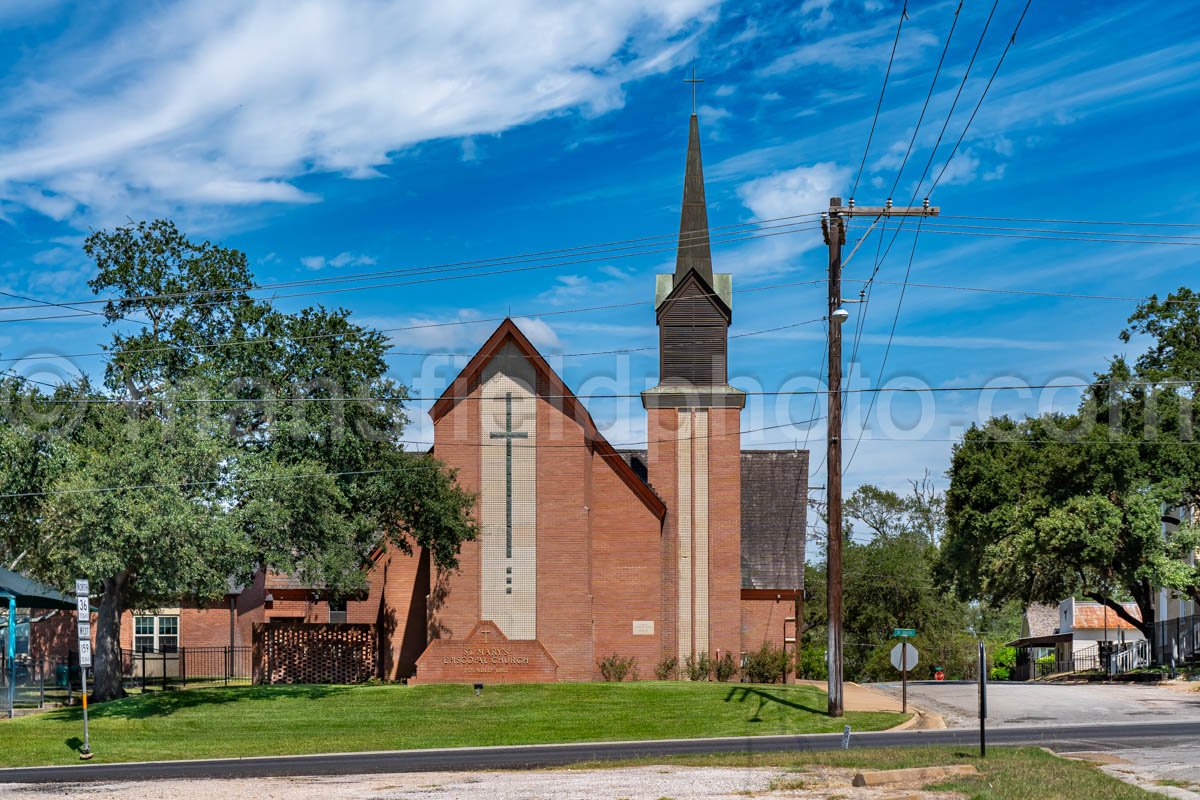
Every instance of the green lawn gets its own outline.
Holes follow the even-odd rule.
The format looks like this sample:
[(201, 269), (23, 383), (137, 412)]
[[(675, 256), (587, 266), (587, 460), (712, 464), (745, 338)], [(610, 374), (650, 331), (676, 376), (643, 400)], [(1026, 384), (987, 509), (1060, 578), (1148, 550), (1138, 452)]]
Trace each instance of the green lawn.
[(640, 759), (618, 762), (595, 762), (573, 766), (569, 769), (655, 764), (677, 764), (707, 766), (773, 766), (791, 770), (795, 775), (779, 783), (778, 788), (803, 789), (806, 775), (815, 766), (829, 766), (856, 769), (894, 769), (911, 767), (974, 764), (981, 774), (977, 777), (932, 784), (926, 788), (959, 792), (971, 800), (1074, 800), (1100, 798), (1107, 800), (1151, 800), (1161, 797), (1110, 777), (1088, 763), (1060, 758), (1039, 748), (988, 747), (988, 757), (980, 760), (977, 750), (947, 747), (856, 749), (846, 751), (812, 752), (792, 754), (747, 754)]
[[(880, 730), (899, 724), (906, 717), (895, 713), (848, 713), (844, 721), (825, 716), (825, 695), (813, 687), (673, 682), (488, 686), (479, 697), (465, 686), (280, 686), (200, 689), (151, 694), (90, 706), (91, 740), (96, 762), (218, 757), (601, 740), (621, 740), (841, 731), (846, 722), (856, 730)], [(0, 766), (75, 763), (82, 738), (81, 710), (70, 708), (0, 723)]]

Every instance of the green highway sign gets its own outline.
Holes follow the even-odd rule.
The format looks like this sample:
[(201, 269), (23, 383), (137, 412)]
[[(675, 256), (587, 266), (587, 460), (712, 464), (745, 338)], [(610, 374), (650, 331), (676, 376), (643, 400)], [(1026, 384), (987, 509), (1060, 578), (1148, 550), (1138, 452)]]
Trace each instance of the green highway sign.
[(909, 628), (895, 628), (893, 631), (892, 636), (896, 638), (914, 638), (917, 630)]

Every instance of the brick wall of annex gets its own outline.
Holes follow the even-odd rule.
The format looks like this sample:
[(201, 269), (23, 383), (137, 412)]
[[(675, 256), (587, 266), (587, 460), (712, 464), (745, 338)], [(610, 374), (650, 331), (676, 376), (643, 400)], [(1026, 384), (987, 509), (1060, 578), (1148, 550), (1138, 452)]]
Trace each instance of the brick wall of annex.
[[(741, 652), (751, 652), (759, 649), (767, 641), (776, 647), (782, 647), (784, 643), (785, 620), (793, 618), (795, 609), (795, 600), (790, 597), (782, 597), (778, 599), (741, 599)], [(794, 626), (790, 623), (786, 623), (787, 636), (793, 636)]]
[[(591, 459), (592, 478), (589, 506), (591, 510), (592, 593), (594, 597), (595, 639), (594, 653), (597, 660), (612, 654), (637, 658), (639, 678), (653, 679), (655, 667), (664, 656), (662, 636), (666, 615), (663, 605), (662, 526), (657, 516), (636, 497), (614, 469), (610, 460), (595, 452)], [(654, 633), (633, 635), (634, 621), (651, 622)], [(600, 678), (597, 669), (593, 677)]]

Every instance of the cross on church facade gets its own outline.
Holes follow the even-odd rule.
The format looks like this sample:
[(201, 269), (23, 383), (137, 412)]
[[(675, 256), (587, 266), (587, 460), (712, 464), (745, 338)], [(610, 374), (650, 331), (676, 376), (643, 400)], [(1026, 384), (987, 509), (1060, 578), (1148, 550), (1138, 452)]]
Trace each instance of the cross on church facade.
[(694, 64), (692, 65), (692, 75), (690, 79), (684, 79), (683, 82), (691, 84), (692, 94), (692, 114), (696, 115), (696, 85), (699, 83), (704, 82), (704, 79), (697, 79)]
[(528, 439), (528, 434), (524, 432), (514, 432), (512, 428), (512, 392), (505, 392), (505, 432), (490, 432), (490, 439), (505, 439), (506, 520), (506, 559), (512, 559), (513, 506), (512, 475), (512, 448), (514, 439)]

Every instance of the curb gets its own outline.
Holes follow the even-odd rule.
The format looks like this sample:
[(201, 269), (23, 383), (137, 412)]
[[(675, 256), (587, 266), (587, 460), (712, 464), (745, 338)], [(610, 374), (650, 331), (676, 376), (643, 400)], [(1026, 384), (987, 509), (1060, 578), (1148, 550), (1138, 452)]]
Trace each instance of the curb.
[(942, 716), (938, 714), (915, 709), (913, 715), (907, 720), (892, 728), (885, 729), (890, 732), (898, 732), (908, 730), (938, 730), (948, 728)]

